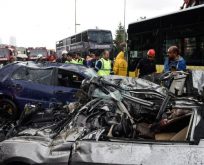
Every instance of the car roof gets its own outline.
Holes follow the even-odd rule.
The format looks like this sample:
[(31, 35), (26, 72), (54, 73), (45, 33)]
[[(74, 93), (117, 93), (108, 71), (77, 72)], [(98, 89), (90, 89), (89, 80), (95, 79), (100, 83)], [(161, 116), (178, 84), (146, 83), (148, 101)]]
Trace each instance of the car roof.
[(37, 63), (32, 61), (28, 61), (26, 62), (17, 62), (13, 63), (13, 65), (24, 66), (31, 68), (38, 69), (36, 68), (41, 69), (43, 69), (58, 68), (66, 70), (77, 70), (75, 71), (84, 70), (88, 68), (82, 65), (74, 64), (55, 63), (51, 63), (47, 62), (43, 63)]
[[(0, 81), (4, 80), (11, 75), (14, 71), (23, 66), (27, 67), (28, 68), (35, 69), (39, 69), (43, 70), (55, 68), (65, 70), (71, 72), (76, 73), (85, 78), (97, 77), (97, 74), (93, 69), (85, 67), (86, 66), (74, 64), (55, 63), (46, 62), (44, 63), (38, 63), (31, 61), (24, 62), (18, 61), (13, 63), (8, 64), (2, 68), (0, 69), (0, 73), (2, 76), (0, 77)], [(7, 74), (2, 74), (5, 73)]]

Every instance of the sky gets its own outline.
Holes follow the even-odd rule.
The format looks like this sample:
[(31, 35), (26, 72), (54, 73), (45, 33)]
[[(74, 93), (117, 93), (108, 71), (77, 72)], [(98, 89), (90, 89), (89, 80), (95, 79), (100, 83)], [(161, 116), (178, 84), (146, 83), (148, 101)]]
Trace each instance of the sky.
[[(45, 46), (48, 48), (55, 48), (55, 43), (57, 41), (75, 34), (75, 0), (0, 0), (0, 42), (7, 44), (9, 44), (10, 37), (15, 37), (17, 46), (34, 47)], [(77, 24), (81, 24), (77, 28), (77, 33), (87, 29), (95, 29), (95, 28), (111, 30), (114, 38), (119, 22), (124, 23), (124, 0), (76, 0), (77, 4)], [(177, 11), (182, 6), (183, 0), (126, 0), (126, 29), (128, 28), (128, 24), (137, 21), (141, 17), (145, 17), (150, 18)]]

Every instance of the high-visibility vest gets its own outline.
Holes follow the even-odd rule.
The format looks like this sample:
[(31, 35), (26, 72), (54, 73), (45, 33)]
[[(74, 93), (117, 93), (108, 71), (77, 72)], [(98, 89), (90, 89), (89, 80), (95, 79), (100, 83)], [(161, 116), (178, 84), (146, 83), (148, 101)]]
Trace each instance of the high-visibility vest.
[(110, 75), (111, 71), (111, 61), (110, 60), (106, 60), (102, 58), (98, 61), (101, 61), (102, 65), (100, 70), (99, 68), (98, 74), (99, 76), (103, 76)]
[(78, 62), (77, 61), (72, 59), (70, 62), (72, 64), (78, 64)]
[(77, 60), (77, 63), (81, 65), (83, 65), (83, 63), (84, 59), (82, 58), (81, 58)]
[(65, 64), (70, 64), (70, 61), (65, 61)]

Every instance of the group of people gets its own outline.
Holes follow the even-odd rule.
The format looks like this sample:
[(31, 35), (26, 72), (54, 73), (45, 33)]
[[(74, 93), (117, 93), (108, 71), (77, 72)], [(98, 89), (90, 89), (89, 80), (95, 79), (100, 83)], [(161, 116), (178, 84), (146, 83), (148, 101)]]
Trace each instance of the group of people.
[[(184, 71), (186, 70), (186, 62), (182, 56), (180, 55), (179, 48), (176, 46), (170, 46), (167, 52), (168, 56), (165, 60), (164, 64), (164, 68), (163, 72)], [(137, 75), (139, 70), (139, 76), (137, 76), (141, 78), (147, 75), (149, 75), (153, 73), (156, 73), (157, 71), (156, 67), (156, 63), (155, 59), (156, 53), (154, 49), (150, 49), (147, 53), (147, 58), (144, 58), (139, 61), (136, 68), (136, 73)]]
[[(58, 61), (55, 62), (70, 64), (75, 64), (84, 65), (88, 67), (92, 68), (97, 72), (99, 76), (114, 75), (127, 76), (128, 74), (128, 64), (126, 60), (125, 53), (125, 46), (123, 46), (113, 62), (110, 59), (110, 53), (108, 50), (104, 50), (100, 59), (100, 55), (92, 53), (91, 54), (86, 56), (86, 59), (82, 58), (80, 54), (78, 53), (68, 53), (65, 49), (62, 53), (62, 58), (56, 60)], [(164, 72), (173, 71), (182, 71), (186, 70), (186, 63), (183, 57), (180, 56), (179, 50), (177, 46), (171, 46), (168, 50), (167, 52), (168, 56), (165, 60), (164, 65)], [(139, 61), (135, 67), (135, 71), (136, 75), (141, 78), (147, 75), (149, 75), (157, 72), (156, 65), (156, 61), (155, 59), (156, 53), (154, 49), (149, 49), (146, 57), (139, 60)], [(37, 58), (36, 63), (44, 61), (43, 60), (43, 56), (38, 54)], [(10, 60), (14, 60), (12, 62), (16, 60), (12, 59)]]
[[(126, 60), (125, 53), (125, 46), (123, 46), (122, 48), (121, 46), (121, 50), (119, 53), (116, 57), (114, 61), (110, 61), (110, 53), (108, 50), (104, 50), (101, 57), (97, 54), (91, 53), (92, 54), (86, 56), (86, 59), (82, 58), (80, 54), (81, 53), (68, 53), (65, 49), (62, 53), (62, 58), (56, 60), (58, 61), (55, 62), (70, 64), (77, 64), (84, 65), (88, 67), (92, 68), (97, 72), (99, 76), (114, 75), (127, 76), (128, 74), (128, 64)], [(177, 46), (170, 46), (167, 52), (168, 56), (165, 60), (164, 65), (164, 72), (173, 71), (182, 71), (186, 70), (186, 63), (183, 57), (181, 56), (180, 55), (179, 50)], [(141, 78), (147, 75), (149, 75), (157, 72), (156, 65), (156, 61), (155, 59), (156, 53), (154, 49), (150, 49), (147, 53), (147, 56), (139, 60), (139, 61), (135, 67), (135, 72), (137, 76)], [(42, 62), (43, 60), (43, 56), (38, 54), (36, 62)], [(10, 59), (14, 61), (16, 60), (12, 59)]]
[(101, 59), (99, 55), (92, 53), (89, 55), (87, 55), (86, 59), (82, 58), (79, 53), (68, 53), (65, 49), (62, 53), (62, 58), (57, 60), (57, 62), (69, 64), (77, 64), (84, 65), (88, 67), (92, 68), (97, 72), (99, 76), (114, 75), (112, 74), (116, 75), (127, 76), (127, 66), (128, 66), (127, 62), (125, 58), (125, 54), (123, 50), (119, 53), (114, 62), (110, 60), (110, 53), (107, 49), (102, 52)]
[[(82, 58), (79, 53), (71, 54), (66, 51), (62, 51), (62, 58), (57, 61), (58, 62), (65, 63), (80, 64), (95, 69), (99, 76), (113, 75), (127, 76), (128, 74), (128, 64), (126, 60), (125, 53), (125, 48), (124, 46), (116, 57), (114, 61), (111, 61), (109, 57), (110, 57), (110, 53), (108, 50), (104, 50), (101, 57), (98, 55), (92, 53), (86, 57), (86, 59)], [(164, 72), (173, 71), (182, 71), (186, 70), (186, 63), (183, 57), (181, 56), (180, 55), (179, 50), (177, 46), (170, 46), (167, 52), (168, 56), (165, 60), (164, 65)], [(156, 65), (156, 59), (155, 61), (156, 51), (153, 49), (149, 49), (146, 57), (139, 60), (139, 61), (135, 67), (135, 71), (136, 75), (141, 78), (147, 75), (149, 75), (157, 72)]]

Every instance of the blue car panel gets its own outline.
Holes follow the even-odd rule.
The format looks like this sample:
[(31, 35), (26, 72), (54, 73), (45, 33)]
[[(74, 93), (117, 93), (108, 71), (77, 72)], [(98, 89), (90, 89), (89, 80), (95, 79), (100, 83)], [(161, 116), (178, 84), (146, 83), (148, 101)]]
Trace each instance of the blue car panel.
[[(16, 105), (21, 112), (24, 108), (25, 104), (30, 103), (40, 103), (44, 108), (49, 107), (50, 103), (57, 102), (66, 103), (75, 101), (75, 94), (78, 90), (80, 86), (81, 81), (86, 78), (90, 78), (97, 75), (94, 70), (85, 67), (80, 65), (71, 64), (49, 63), (41, 64), (37, 64), (33, 62), (19, 62), (7, 65), (0, 70), (0, 92), (6, 97), (11, 99)], [(61, 80), (69, 82), (64, 84), (60, 82)]]

